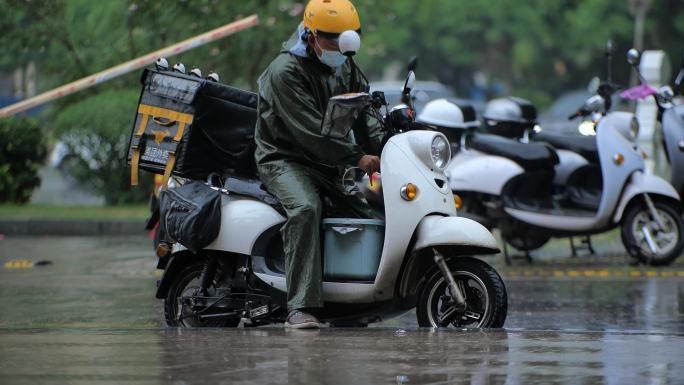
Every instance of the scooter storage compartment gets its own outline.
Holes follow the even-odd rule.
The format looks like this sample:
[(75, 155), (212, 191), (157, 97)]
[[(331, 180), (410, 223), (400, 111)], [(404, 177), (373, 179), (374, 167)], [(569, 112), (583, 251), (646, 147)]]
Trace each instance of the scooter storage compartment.
[(323, 220), (324, 238), (324, 256), (323, 267), (325, 280), (371, 281), (375, 278), (379, 265), (384, 239), (384, 221), (374, 219), (328, 218)]
[(255, 176), (254, 147), (254, 129), (256, 121), (257, 97), (255, 93), (245, 91), (222, 84), (174, 72), (145, 69), (141, 79), (142, 89), (135, 121), (131, 134), (127, 161), (131, 166), (131, 184), (138, 184), (137, 170), (144, 170), (164, 175), (164, 185), (171, 174), (192, 179), (203, 179), (212, 173), (228, 173), (249, 176)]

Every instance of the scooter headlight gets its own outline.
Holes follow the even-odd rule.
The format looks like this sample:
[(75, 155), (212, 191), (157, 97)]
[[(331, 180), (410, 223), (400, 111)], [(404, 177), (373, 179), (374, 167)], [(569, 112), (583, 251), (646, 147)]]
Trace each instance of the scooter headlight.
[(436, 135), (433, 139), (431, 145), (431, 157), (434, 164), (437, 169), (443, 170), (447, 166), (449, 161), (451, 158), (451, 151), (449, 143), (446, 138), (442, 135)]
[(632, 138), (633, 139), (637, 139), (639, 132), (640, 127), (639, 124), (638, 120), (636, 117), (632, 117), (631, 121), (630, 122), (630, 134)]

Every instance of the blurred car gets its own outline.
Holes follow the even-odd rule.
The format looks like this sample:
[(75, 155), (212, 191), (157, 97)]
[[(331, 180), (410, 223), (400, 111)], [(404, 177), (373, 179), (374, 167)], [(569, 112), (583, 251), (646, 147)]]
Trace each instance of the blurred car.
[[(577, 134), (581, 122), (577, 119), (572, 120), (568, 120), (568, 117), (579, 109), (584, 103), (586, 99), (593, 95), (586, 89), (579, 89), (563, 93), (550, 107), (538, 115), (538, 124), (544, 130), (560, 133), (569, 134)], [(617, 92), (612, 98), (612, 109), (617, 111), (620, 107), (620, 100)]]
[(49, 163), (51, 167), (58, 170), (66, 176), (68, 176), (70, 167), (73, 167), (75, 163), (85, 163), (91, 170), (95, 170), (98, 168), (98, 164), (92, 152), (88, 147), (81, 145), (77, 145), (71, 148), (64, 141), (57, 141), (49, 156)]
[(585, 100), (592, 95), (585, 89), (579, 89), (564, 93), (546, 110), (538, 115), (538, 123), (543, 130), (559, 133), (574, 134), (578, 134), (578, 126), (579, 122), (576, 120), (568, 120), (568, 116), (576, 112), (578, 108), (582, 106)]
[[(456, 96), (452, 89), (438, 82), (432, 81), (416, 81), (415, 85), (412, 91), (413, 102), (416, 113), (419, 113), (426, 103), (432, 100), (440, 98), (448, 98)], [(379, 82), (374, 82), (370, 84), (370, 91), (380, 91), (384, 92), (386, 100), (390, 107), (400, 104), (401, 96), (401, 92), (404, 85), (404, 81), (381, 81)]]

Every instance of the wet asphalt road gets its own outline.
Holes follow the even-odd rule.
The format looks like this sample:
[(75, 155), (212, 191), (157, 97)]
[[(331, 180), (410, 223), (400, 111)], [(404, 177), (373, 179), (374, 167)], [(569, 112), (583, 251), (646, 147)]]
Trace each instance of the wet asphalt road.
[[(324, 329), (320, 331), (288, 331), (279, 326), (251, 329), (217, 330), (184, 330), (164, 328), (161, 318), (161, 304), (153, 296), (156, 278), (149, 239), (143, 238), (6, 238), (0, 242), (0, 384), (94, 384), (101, 383), (170, 384), (280, 384), (285, 383), (340, 384), (452, 384), (517, 384), (540, 383), (577, 384), (684, 384), (684, 261), (661, 269), (629, 267), (619, 251), (596, 247), (601, 257), (558, 258), (554, 256), (568, 254), (566, 244), (551, 245), (529, 266), (521, 262), (511, 267), (504, 266), (500, 257), (489, 260), (503, 275), (509, 294), (509, 313), (505, 329), (482, 331), (419, 329), (413, 312), (365, 329)], [(35, 265), (42, 259), (52, 262), (46, 266)]]

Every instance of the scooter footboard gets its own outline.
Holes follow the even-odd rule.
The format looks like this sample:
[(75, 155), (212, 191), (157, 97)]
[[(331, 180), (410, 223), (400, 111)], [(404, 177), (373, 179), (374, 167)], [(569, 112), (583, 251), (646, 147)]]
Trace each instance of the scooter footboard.
[(450, 246), (450, 249), (460, 254), (459, 249), (464, 254), (492, 254), (499, 253), (500, 250), (494, 237), (486, 228), (479, 223), (468, 218), (451, 216), (446, 217), (437, 215), (429, 215), (422, 219), (418, 226), (416, 242), (413, 251), (436, 246)]

